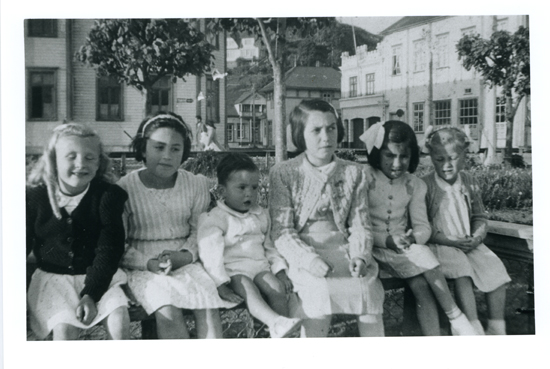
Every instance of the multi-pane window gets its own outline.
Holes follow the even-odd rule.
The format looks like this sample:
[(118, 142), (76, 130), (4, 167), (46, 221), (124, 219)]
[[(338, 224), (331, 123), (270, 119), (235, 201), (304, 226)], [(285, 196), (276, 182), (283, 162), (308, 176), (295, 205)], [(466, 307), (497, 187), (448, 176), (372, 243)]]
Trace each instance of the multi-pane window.
[(330, 103), (332, 100), (332, 93), (325, 92), (327, 93), (322, 93), (322, 99)]
[(52, 121), (56, 120), (56, 114), (57, 110), (56, 105), (56, 75), (55, 71), (31, 71), (29, 74), (29, 89), (28, 93), (29, 101), (29, 119), (46, 120)]
[(349, 96), (352, 97), (356, 97), (357, 95), (357, 76), (353, 76), (355, 77), (350, 77), (349, 82)]
[(478, 124), (478, 102), (476, 97), (472, 99), (466, 99), (460, 100), (459, 115), (459, 124)]
[(157, 113), (159, 111), (171, 111), (171, 76), (164, 76), (153, 85), (151, 92), (150, 113), (153, 114)]
[(414, 71), (416, 72), (425, 70), (426, 63), (425, 50), (425, 41), (423, 38), (422, 40), (418, 40), (414, 42)]
[(232, 123), (227, 123), (226, 133), (227, 141), (229, 142), (233, 142), (234, 140), (234, 134), (233, 136), (234, 130), (234, 124)]
[(413, 119), (414, 125), (413, 127), (415, 132), (420, 132), (424, 131), (424, 103), (413, 103)]
[(256, 144), (261, 142), (260, 120), (254, 119), (251, 121), (251, 125), (253, 132), (252, 131), (253, 136), (252, 136), (254, 141)]
[(57, 19), (28, 19), (28, 37), (57, 37)]
[(401, 45), (392, 47), (392, 75), (399, 75), (401, 72), (400, 66), (401, 52)]
[(208, 77), (206, 81), (206, 89), (207, 93), (206, 98), (206, 117), (207, 121), (218, 122), (220, 121), (220, 113), (219, 115), (220, 107), (220, 95), (219, 80), (213, 80), (212, 78)]
[(366, 95), (373, 95), (375, 92), (375, 74), (373, 73), (366, 75)]
[(97, 81), (97, 111), (96, 120), (122, 120), (122, 87), (115, 77), (100, 77)]
[(506, 122), (506, 99), (503, 97), (497, 97), (496, 100), (496, 111), (495, 113), (496, 123), (502, 123)]
[(248, 139), (249, 135), (249, 127), (248, 123), (243, 123), (236, 124), (236, 138), (239, 140), (244, 140)]
[(434, 101), (434, 122), (436, 126), (442, 125), (446, 125), (451, 124), (451, 100), (443, 100), (439, 101)]
[(449, 33), (436, 36), (436, 41), (435, 64), (435, 68), (449, 67)]

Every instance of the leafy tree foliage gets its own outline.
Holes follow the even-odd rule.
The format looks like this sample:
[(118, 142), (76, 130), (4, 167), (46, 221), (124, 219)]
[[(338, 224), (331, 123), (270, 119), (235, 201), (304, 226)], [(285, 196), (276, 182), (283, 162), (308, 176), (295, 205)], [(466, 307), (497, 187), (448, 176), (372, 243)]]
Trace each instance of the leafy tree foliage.
[(164, 76), (171, 76), (174, 82), (179, 78), (185, 80), (185, 75), (200, 75), (210, 70), (213, 47), (205, 39), (205, 35), (200, 32), (196, 22), (180, 19), (102, 19), (96, 21), (89, 33), (85, 43), (76, 54), (76, 59), (90, 66), (96, 67), (99, 75), (115, 76), (119, 81), (135, 87), (146, 94), (145, 114), (150, 107), (151, 91), (154, 84)]
[(242, 34), (253, 35), (257, 40), (261, 40), (267, 51), (269, 61), (273, 70), (274, 92), (274, 102), (275, 106), (274, 117), (276, 162), (279, 162), (286, 159), (286, 144), (285, 103), (284, 99), (285, 89), (283, 81), (284, 66), (288, 56), (288, 45), (290, 40), (313, 35), (321, 29), (334, 21), (334, 18), (323, 18), (231, 18), (213, 19), (207, 26), (212, 32), (220, 32), (225, 29), (240, 47)]
[(491, 87), (498, 86), (502, 89), (502, 94), (506, 101), (506, 137), (505, 160), (511, 162), (512, 156), (513, 120), (520, 103), (523, 97), (530, 95), (530, 53), (529, 28), (521, 26), (516, 32), (512, 34), (506, 31), (495, 31), (488, 40), (483, 38), (479, 35), (464, 35), (456, 45), (459, 59), (467, 70), (473, 68), (483, 76), (487, 85)]

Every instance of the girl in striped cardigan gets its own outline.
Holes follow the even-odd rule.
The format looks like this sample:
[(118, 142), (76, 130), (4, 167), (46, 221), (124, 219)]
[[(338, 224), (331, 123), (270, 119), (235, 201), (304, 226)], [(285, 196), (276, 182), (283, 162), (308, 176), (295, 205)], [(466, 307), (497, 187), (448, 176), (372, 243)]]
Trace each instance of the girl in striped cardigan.
[(210, 200), (208, 179), (178, 168), (189, 156), (191, 144), (191, 131), (179, 115), (159, 112), (141, 123), (132, 145), (137, 160), (144, 162), (145, 168), (132, 172), (117, 183), (128, 192), (129, 198), (124, 210), (125, 214), (128, 248), (123, 258), (122, 265), (127, 271), (129, 287), (138, 303), (142, 305), (146, 312), (156, 316), (158, 338), (190, 338), (181, 309), (194, 310), (198, 338), (222, 338), (221, 322), (217, 308), (228, 308), (237, 305), (219, 298), (215, 283), (198, 262), (197, 225), (199, 215), (207, 210)]

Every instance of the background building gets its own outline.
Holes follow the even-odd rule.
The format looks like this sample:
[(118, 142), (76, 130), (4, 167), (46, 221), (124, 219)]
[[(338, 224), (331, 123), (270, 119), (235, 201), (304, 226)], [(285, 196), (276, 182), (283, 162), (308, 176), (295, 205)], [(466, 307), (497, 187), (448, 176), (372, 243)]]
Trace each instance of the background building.
[(257, 92), (250, 91), (243, 93), (234, 100), (233, 108), (227, 108), (231, 113), (228, 117), (226, 128), (226, 134), (228, 147), (232, 148), (243, 147), (266, 148), (273, 146), (272, 135), (272, 128), (266, 119), (266, 100), (264, 96)]
[[(409, 122), (422, 141), (424, 131), (428, 125), (450, 124), (469, 128), (471, 136), (474, 140), (474, 149), (487, 147), (494, 128), (497, 128), (497, 148), (505, 147), (505, 135), (504, 103), (498, 96), (498, 89), (490, 89), (485, 86), (480, 75), (473, 70), (466, 71), (458, 59), (455, 45), (464, 34), (477, 33), (488, 39), (495, 30), (504, 30), (514, 33), (521, 25), (528, 26), (528, 16), (456, 16), (452, 17), (432, 16), (428, 17), (404, 17), (380, 33), (384, 37), (375, 50), (367, 50), (366, 46), (358, 47), (356, 55), (342, 54), (342, 97), (340, 107), (351, 147), (364, 147), (358, 138), (371, 124), (390, 119), (398, 119)], [(529, 99), (523, 99), (514, 119), (513, 148), (531, 147)]]
[[(129, 151), (128, 146), (143, 117), (145, 98), (137, 89), (127, 86), (107, 77), (98, 78), (94, 69), (86, 66), (75, 60), (74, 55), (84, 43), (94, 19), (28, 19), (25, 24), (26, 114), (26, 150), (28, 154), (37, 154), (41, 152), (53, 128), (64, 122), (76, 122), (87, 123), (98, 132), (106, 146), (107, 151)], [(180, 79), (174, 84), (168, 76), (156, 84), (152, 100), (151, 111), (166, 110), (173, 111), (183, 117), (195, 133), (195, 115), (201, 115), (203, 119), (216, 123), (219, 143), (225, 142), (225, 78), (213, 79), (211, 75), (204, 76), (186, 76), (186, 83)], [(209, 42), (214, 46), (215, 68), (222, 74), (226, 71), (225, 48), (225, 34), (209, 35)], [(203, 19), (199, 23), (204, 32), (205, 23)], [(202, 93), (205, 99), (198, 101), (197, 97)]]
[[(338, 111), (339, 107), (341, 77), (341, 73), (336, 69), (329, 67), (319, 67), (296, 66), (286, 72), (283, 80), (286, 85), (285, 103), (287, 124), (288, 122), (288, 115), (302, 100), (320, 98), (330, 102)], [(274, 88), (273, 81), (259, 91), (266, 94), (267, 106), (267, 112), (266, 117), (268, 126), (271, 126), (274, 118), (274, 103), (273, 94)], [(294, 151), (295, 148), (288, 134), (287, 136), (287, 146), (289, 151)], [(271, 133), (272, 139), (274, 143), (273, 133)]]

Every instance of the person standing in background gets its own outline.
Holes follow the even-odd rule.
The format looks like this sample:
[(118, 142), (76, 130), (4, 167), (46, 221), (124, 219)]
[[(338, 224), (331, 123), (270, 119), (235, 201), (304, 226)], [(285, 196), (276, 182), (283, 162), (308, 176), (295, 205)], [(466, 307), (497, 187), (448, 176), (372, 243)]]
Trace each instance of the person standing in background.
[(197, 115), (196, 118), (197, 119), (196, 126), (195, 141), (196, 139), (196, 150), (199, 151), (203, 151), (204, 149), (204, 145), (201, 141), (201, 133), (204, 132), (204, 122), (203, 124), (202, 119), (201, 115)]

